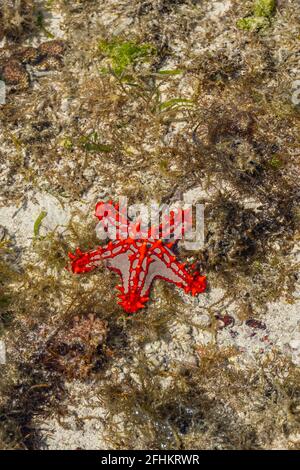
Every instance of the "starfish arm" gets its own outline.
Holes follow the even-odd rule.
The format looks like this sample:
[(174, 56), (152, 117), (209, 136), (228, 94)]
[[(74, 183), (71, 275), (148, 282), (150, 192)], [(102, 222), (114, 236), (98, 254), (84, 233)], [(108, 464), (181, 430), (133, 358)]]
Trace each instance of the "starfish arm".
[(74, 274), (79, 274), (92, 271), (98, 267), (101, 263), (101, 262), (114, 257), (122, 250), (123, 246), (122, 242), (110, 242), (104, 247), (99, 247), (95, 250), (92, 250), (87, 252), (83, 252), (78, 248), (76, 249), (75, 254), (69, 253), (68, 255), (71, 261), (70, 269)]
[(147, 256), (147, 242), (136, 242), (135, 249), (128, 258), (128, 285), (119, 286), (118, 288), (120, 291), (119, 297), (120, 301), (119, 303), (123, 308), (123, 309), (129, 313), (133, 313), (142, 308), (144, 308), (145, 304), (149, 299), (148, 295), (141, 295), (147, 274), (148, 267), (151, 261)]
[(146, 288), (150, 289), (152, 281), (156, 278), (161, 278), (168, 282), (171, 282), (184, 289), (186, 293), (190, 293), (194, 296), (205, 291), (206, 287), (206, 277), (197, 272), (192, 273), (185, 268), (186, 264), (184, 263), (180, 263), (176, 258), (174, 254), (167, 246), (162, 244), (161, 240), (159, 240), (153, 244), (151, 248), (153, 259), (156, 259), (156, 266), (152, 265), (149, 270), (152, 271), (152, 278), (148, 280), (148, 284)]
[(98, 248), (98, 249), (87, 252), (83, 252), (77, 247), (75, 254), (69, 253), (68, 255), (71, 261), (70, 265), (67, 269), (71, 270), (73, 273), (78, 274), (89, 272), (94, 270), (100, 265), (102, 252), (102, 248)]

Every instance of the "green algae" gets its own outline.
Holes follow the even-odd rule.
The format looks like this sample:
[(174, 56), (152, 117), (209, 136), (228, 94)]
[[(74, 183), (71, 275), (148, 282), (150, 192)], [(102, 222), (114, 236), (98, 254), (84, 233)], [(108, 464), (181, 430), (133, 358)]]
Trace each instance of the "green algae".
[(104, 144), (99, 141), (99, 137), (97, 132), (93, 132), (86, 136), (82, 136), (79, 140), (79, 145), (83, 147), (82, 148), (88, 152), (94, 152), (98, 153), (105, 152), (103, 153), (111, 152), (114, 148), (110, 145)]
[(238, 28), (249, 31), (253, 31), (261, 29), (269, 26), (269, 22), (268, 18), (263, 17), (259, 17), (252, 16), (244, 18), (238, 20), (237, 24)]
[(50, 39), (54, 39), (55, 37), (46, 27), (45, 23), (45, 19), (44, 15), (42, 11), (39, 11), (37, 14), (37, 18), (36, 20), (38, 28), (44, 33), (46, 37)]
[(34, 228), (33, 229), (35, 238), (36, 237), (38, 237), (40, 228), (43, 220), (47, 215), (47, 213), (46, 211), (42, 211), (37, 218), (34, 224)]
[(140, 44), (133, 41), (125, 41), (114, 39), (115, 40), (108, 41), (102, 40), (99, 44), (99, 51), (111, 61), (111, 70), (118, 78), (131, 66), (145, 62), (154, 55), (156, 54), (156, 48), (152, 45), (148, 43), (144, 43)]
[(269, 18), (275, 13), (276, 5), (276, 0), (256, 0), (254, 4), (254, 10), (253, 8), (254, 16), (257, 17), (262, 17)]
[(158, 73), (160, 75), (167, 75), (171, 76), (175, 75), (179, 75), (183, 73), (183, 70), (179, 69), (167, 70), (168, 69), (164, 70), (159, 70)]
[(160, 103), (159, 108), (160, 111), (163, 111), (171, 108), (185, 106), (190, 106), (194, 104), (192, 100), (184, 98), (173, 98), (171, 99)]
[(273, 156), (268, 163), (274, 170), (277, 170), (283, 167), (284, 163), (282, 159), (278, 156)]
[(249, 31), (255, 31), (269, 26), (271, 17), (274, 15), (276, 8), (276, 0), (256, 0), (253, 7), (253, 15), (238, 20), (237, 23), (238, 28)]

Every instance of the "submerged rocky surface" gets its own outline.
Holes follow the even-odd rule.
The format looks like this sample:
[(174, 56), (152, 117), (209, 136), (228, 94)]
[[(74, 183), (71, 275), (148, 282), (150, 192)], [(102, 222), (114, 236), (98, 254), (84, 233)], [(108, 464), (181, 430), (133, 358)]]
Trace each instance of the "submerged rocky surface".
[[(299, 224), (299, 108), (297, 86), (299, 78), (299, 3), (295, 0), (267, 1), (135, 0), (7, 1), (0, 9), (0, 78), (6, 86), (6, 102), (0, 105), (0, 166), (1, 170), (0, 245), (0, 339), (6, 347), (6, 364), (0, 364), (0, 448), (101, 449), (300, 449), (300, 393)], [(195, 262), (208, 278), (209, 287), (206, 293), (194, 299), (162, 281), (156, 282), (146, 310), (127, 316), (115, 302), (116, 277), (102, 268), (83, 277), (73, 277), (65, 268), (68, 251), (93, 249), (97, 243), (93, 213), (95, 202), (127, 196), (130, 203), (172, 203), (182, 198), (191, 203), (205, 203), (205, 246), (193, 253), (180, 246), (178, 256), (184, 261)]]

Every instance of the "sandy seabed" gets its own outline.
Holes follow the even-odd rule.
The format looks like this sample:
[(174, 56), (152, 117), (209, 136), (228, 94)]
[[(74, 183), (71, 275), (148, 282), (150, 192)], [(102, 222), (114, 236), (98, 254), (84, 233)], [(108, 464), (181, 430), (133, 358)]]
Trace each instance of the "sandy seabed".
[[(0, 449), (300, 449), (300, 377), (299, 236), (299, 110), (297, 82), (300, 78), (299, 53), (299, 1), (281, 0), (271, 12), (255, 16), (254, 4), (273, 3), (260, 1), (133, 0), (7, 1), (0, 9), (0, 77), (6, 88), (6, 102), (0, 105), (0, 258), (0, 339), (6, 347), (6, 363), (0, 365)], [(155, 282), (147, 308), (128, 317), (116, 303), (116, 276), (102, 268), (90, 274), (76, 277), (65, 269), (68, 251), (93, 249), (99, 243), (95, 233), (94, 204), (100, 200), (116, 199), (126, 195), (131, 203), (173, 203), (183, 198), (192, 203), (205, 203), (205, 243), (202, 249), (188, 253), (180, 244), (177, 255), (184, 261), (195, 262), (208, 279), (208, 292), (192, 298), (170, 284)]]

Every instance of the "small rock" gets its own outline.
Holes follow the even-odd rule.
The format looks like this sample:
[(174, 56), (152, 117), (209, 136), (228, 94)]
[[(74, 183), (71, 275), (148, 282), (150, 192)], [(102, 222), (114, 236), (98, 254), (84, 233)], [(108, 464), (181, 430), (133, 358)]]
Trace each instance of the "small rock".
[(258, 320), (252, 319), (250, 319), (246, 321), (246, 325), (251, 328), (258, 329), (266, 329), (266, 325), (262, 322)]
[(37, 49), (33, 47), (26, 47), (16, 52), (15, 57), (18, 60), (24, 64), (28, 63), (29, 64), (34, 64), (38, 61), (39, 57), (39, 54)]
[(29, 85), (29, 76), (25, 68), (22, 64), (17, 61), (12, 59), (7, 62), (2, 71), (2, 76), (6, 84), (15, 88), (16, 89), (21, 90), (26, 89)]
[(289, 344), (290, 348), (294, 350), (296, 350), (300, 349), (300, 339), (294, 339), (289, 342)]
[(236, 338), (238, 336), (238, 332), (233, 330), (232, 331), (231, 329), (230, 334), (232, 338)]
[(201, 326), (208, 326), (206, 327), (210, 326), (211, 322), (211, 319), (209, 315), (208, 314), (204, 314), (199, 317), (199, 322)]
[(65, 49), (65, 45), (64, 45), (63, 41), (57, 40), (52, 40), (54, 41), (50, 41), (42, 43), (38, 48), (39, 51), (41, 55), (46, 56), (62, 56)]
[(231, 327), (234, 326), (235, 322), (234, 318), (226, 313), (224, 316), (217, 314), (215, 317), (217, 321), (217, 325), (220, 330), (229, 326)]

